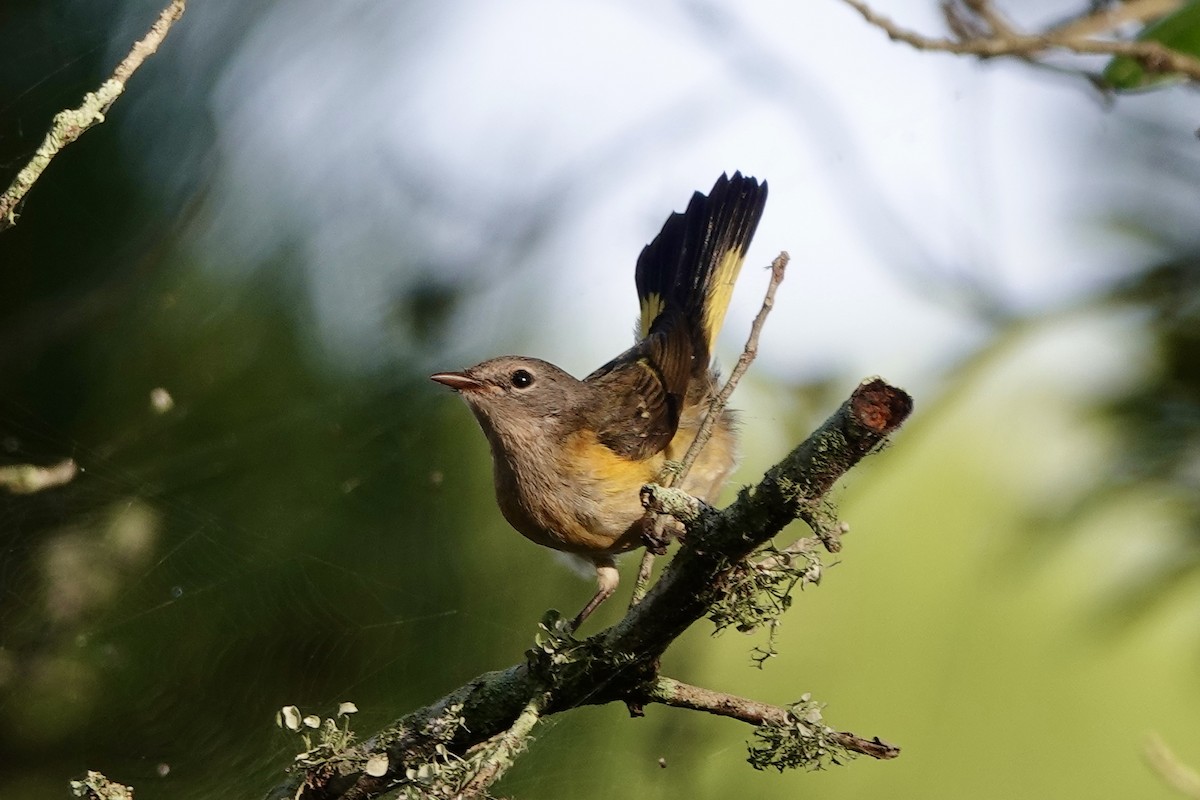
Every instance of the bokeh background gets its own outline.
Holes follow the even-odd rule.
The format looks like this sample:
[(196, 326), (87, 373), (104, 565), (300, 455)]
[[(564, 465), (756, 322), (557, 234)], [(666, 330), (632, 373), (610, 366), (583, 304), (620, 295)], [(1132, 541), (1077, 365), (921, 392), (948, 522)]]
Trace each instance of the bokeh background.
[[(101, 125), (59, 157), (28, 197), (18, 226), (0, 235), (0, 456), (5, 464), (76, 460), (83, 472), (67, 486), (28, 496), (0, 494), (0, 798), (57, 798), (88, 768), (134, 786), (140, 799), (260, 797), (302, 747), (272, 721), (286, 703), (329, 717), (342, 700), (358, 704), (353, 727), (364, 735), (480, 673), (519, 661), (545, 608), (576, 609), (592, 588), (506, 527), (493, 503), (486, 446), (464, 406), (425, 376), (510, 351), (538, 355), (581, 375), (627, 346), (635, 312), (631, 265), (669, 212), (734, 168), (770, 180), (771, 199), (725, 329), (722, 358), (730, 364), (762, 295), (766, 265), (783, 248), (794, 258), (751, 375), (738, 390), (747, 446), (736, 483), (751, 482), (833, 410), (860, 378), (877, 373), (913, 392), (918, 412), (891, 447), (846, 478), (837, 495), (852, 532), (821, 586), (804, 591), (779, 629), (779, 655), (757, 671), (750, 657), (764, 636), (691, 631), (668, 655), (664, 671), (685, 680), (782, 704), (811, 691), (833, 726), (901, 744), (901, 758), (796, 774), (755, 773), (745, 762), (746, 726), (661, 707), (634, 721), (620, 707), (586, 708), (551, 719), (498, 791), (519, 798), (683, 797), (1172, 798), (1172, 789), (1143, 759), (1147, 737), (1156, 733), (1185, 761), (1200, 765), (1200, 122), (1196, 93), (1178, 89), (1107, 99), (1083, 80), (1018, 63), (980, 63), (896, 46), (840, 2), (452, 2), (253, 0), (194, 4)], [(53, 115), (99, 84), (160, 11), (147, 0), (6, 0), (0, 11), (0, 182), (6, 184), (33, 152)], [(934, 2), (877, 3), (911, 27), (940, 31)], [(1078, 6), (1017, 0), (1003, 5), (1021, 24), (1041, 24)], [(616, 620), (624, 595), (600, 612), (597, 626)]]

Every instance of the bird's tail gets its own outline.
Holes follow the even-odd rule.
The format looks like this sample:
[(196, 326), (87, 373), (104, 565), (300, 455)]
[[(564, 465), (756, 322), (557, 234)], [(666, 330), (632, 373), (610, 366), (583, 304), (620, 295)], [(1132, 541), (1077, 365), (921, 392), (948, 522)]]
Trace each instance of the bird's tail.
[(691, 338), (692, 372), (697, 373), (707, 370), (716, 339), (722, 325), (741, 266), (764, 209), (767, 196), (767, 184), (735, 172), (732, 177), (722, 175), (707, 196), (696, 191), (684, 213), (673, 213), (653, 241), (644, 248), (637, 262), (636, 283), (641, 312), (638, 339), (645, 339), (660, 324), (677, 324), (679, 313), (684, 318)]

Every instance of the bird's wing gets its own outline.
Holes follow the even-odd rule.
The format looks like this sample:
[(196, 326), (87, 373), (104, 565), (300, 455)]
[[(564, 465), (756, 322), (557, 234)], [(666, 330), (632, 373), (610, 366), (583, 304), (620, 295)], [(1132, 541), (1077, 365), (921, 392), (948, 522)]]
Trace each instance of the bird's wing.
[(691, 343), (684, 326), (678, 325), (656, 332), (587, 377), (584, 381), (597, 390), (588, 422), (594, 426), (600, 442), (618, 454), (633, 459), (645, 459), (665, 449), (675, 435), (689, 380)]

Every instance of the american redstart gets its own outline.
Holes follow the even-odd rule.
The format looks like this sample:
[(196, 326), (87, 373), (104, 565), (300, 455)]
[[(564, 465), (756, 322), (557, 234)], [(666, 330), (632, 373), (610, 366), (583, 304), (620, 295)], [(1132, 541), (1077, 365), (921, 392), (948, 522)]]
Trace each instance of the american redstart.
[[(684, 213), (673, 213), (637, 261), (635, 277), (641, 313), (634, 346), (580, 381), (547, 361), (514, 355), (490, 359), (461, 372), (436, 373), (431, 378), (458, 391), (472, 410), (491, 446), (497, 502), (505, 518), (517, 531), (538, 544), (584, 558), (596, 567), (598, 590), (573, 621), (573, 630), (616, 589), (620, 578), (612, 556), (643, 545), (641, 486), (658, 480), (668, 462), (681, 460), (692, 442), (716, 387), (717, 375), (709, 363), (730, 299), (732, 290), (765, 205), (768, 185), (735, 172), (732, 178), (722, 175), (707, 196), (696, 191)], [(726, 410), (680, 488), (702, 499), (714, 499), (737, 460), (734, 416)]]

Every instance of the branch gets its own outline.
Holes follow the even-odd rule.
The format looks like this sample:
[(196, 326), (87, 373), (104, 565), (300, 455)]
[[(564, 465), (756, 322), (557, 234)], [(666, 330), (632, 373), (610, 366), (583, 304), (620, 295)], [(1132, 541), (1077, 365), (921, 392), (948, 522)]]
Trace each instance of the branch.
[[(679, 513), (691, 520), (688, 537), (654, 588), (618, 624), (582, 642), (570, 638), (566, 620), (551, 611), (543, 621), (537, 642), (524, 663), (479, 677), (432, 704), (411, 713), (368, 740), (298, 772), (267, 796), (273, 799), (324, 800), (335, 798), (366, 800), (403, 787), (435, 797), (478, 796), (502, 769), (478, 778), (489, 762), (479, 746), (502, 735), (500, 765), (521, 747), (537, 719), (583, 705), (623, 702), (637, 713), (644, 702), (665, 702), (668, 687), (675, 687), (676, 706), (687, 707), (684, 697), (702, 711), (720, 707), (716, 699), (704, 706), (703, 690), (683, 691), (684, 684), (664, 683), (657, 674), (658, 659), (674, 640), (722, 599), (728, 581), (740, 562), (820, 501), (836, 481), (904, 422), (913, 406), (908, 394), (876, 378), (863, 383), (821, 427), (722, 512), (675, 491), (652, 485), (644, 489), (653, 508), (666, 510), (673, 498), (688, 498)], [(880, 758), (893, 758), (899, 750), (876, 740), (830, 730), (822, 744)], [(760, 711), (759, 731), (785, 737), (797, 729), (771, 706), (745, 701), (741, 707)], [(382, 774), (367, 774), (366, 763), (383, 764)]]
[[(706, 506), (699, 508), (695, 528), (660, 580), (653, 586), (645, 601), (630, 612), (605, 639), (607, 644), (620, 650), (658, 655), (690, 624), (706, 614), (708, 606), (733, 568), (790, 523), (820, 504), (835, 482), (906, 420), (913, 406), (909, 395), (877, 378), (861, 383), (847, 401), (811, 436), (767, 472), (756, 487), (743, 489), (734, 503), (719, 513)], [(663, 492), (651, 485), (643, 490), (655, 496)]]
[(902, 27), (887, 17), (876, 12), (863, 0), (843, 0), (869, 23), (883, 31), (893, 40), (905, 43), (918, 50), (943, 52), (987, 58), (1010, 56), (1031, 59), (1052, 50), (1062, 50), (1084, 55), (1124, 56), (1134, 59), (1154, 73), (1175, 73), (1200, 83), (1200, 60), (1153, 41), (1124, 41), (1096, 38), (1131, 20), (1152, 18), (1151, 11), (1161, 9), (1161, 0), (1156, 0), (1152, 8), (1149, 3), (1133, 3), (1137, 8), (1120, 13), (1099, 11), (1038, 33), (1028, 34), (1015, 31), (995, 11), (987, 0), (971, 0), (963, 5), (950, 2), (944, 4), (947, 19), (957, 38), (930, 37)]
[[(695, 710), (739, 720), (755, 726), (768, 725), (779, 729), (798, 724), (805, 724), (805, 720), (798, 720), (789, 709), (660, 677), (647, 691), (642, 699), (648, 703), (653, 702), (684, 709)], [(868, 739), (849, 733), (826, 729), (821, 732), (838, 745), (849, 751), (882, 760), (892, 759), (899, 755), (900, 749), (877, 738)]]
[(14, 226), (17, 220), (16, 207), (55, 157), (62, 149), (79, 138), (86, 130), (104, 121), (105, 115), (125, 89), (127, 80), (160, 45), (173, 25), (184, 13), (186, 0), (172, 0), (143, 39), (137, 42), (107, 80), (94, 92), (88, 92), (79, 108), (61, 111), (55, 116), (50, 130), (30, 161), (18, 174), (6, 191), (0, 195), (0, 232)]

